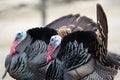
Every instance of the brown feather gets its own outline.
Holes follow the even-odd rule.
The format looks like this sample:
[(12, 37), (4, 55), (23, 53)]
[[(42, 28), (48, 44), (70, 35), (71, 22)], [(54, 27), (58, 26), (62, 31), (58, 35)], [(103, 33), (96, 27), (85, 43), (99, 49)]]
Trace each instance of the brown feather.
[(71, 15), (64, 16), (60, 18), (59, 18), (47, 25), (45, 26), (47, 27), (55, 29), (57, 29), (63, 26), (67, 26), (71, 24), (73, 24), (74, 20), (75, 22), (76, 20), (80, 15), (78, 14), (74, 14), (76, 15), (69, 14)]
[(107, 58), (105, 58), (107, 54), (107, 45), (108, 41), (107, 43), (108, 35), (108, 30), (107, 19), (104, 11), (101, 5), (99, 4), (97, 4), (97, 26), (98, 28), (96, 32), (97, 37), (98, 41), (97, 50), (96, 48), (97, 54), (96, 52), (96, 57), (98, 57), (100, 62), (105, 65), (106, 65), (106, 60), (105, 59)]
[(107, 45), (108, 41), (107, 42), (108, 38), (108, 27), (106, 15), (101, 5), (99, 4), (97, 4), (97, 22), (98, 28), (101, 34), (105, 44), (105, 48), (107, 49)]
[(78, 20), (78, 22), (77, 20), (75, 25), (80, 27), (84, 29), (83, 30), (93, 31), (98, 28), (97, 27), (97, 26), (95, 22), (91, 19), (85, 16), (81, 16)]
[(104, 65), (111, 66), (115, 64), (112, 64), (108, 63), (108, 59), (107, 61), (106, 56), (110, 54), (107, 54), (107, 49), (108, 39), (108, 27), (106, 15), (101, 5), (99, 4), (97, 4), (97, 23), (96, 23), (91, 19), (85, 16), (80, 16), (79, 14), (71, 15), (73, 14), (67, 15), (57, 19), (46, 26), (47, 27), (59, 30), (57, 31), (60, 36), (63, 37), (72, 32), (77, 31), (92, 31), (96, 32), (96, 36), (98, 40), (98, 44), (96, 44), (96, 53), (95, 55), (98, 60)]

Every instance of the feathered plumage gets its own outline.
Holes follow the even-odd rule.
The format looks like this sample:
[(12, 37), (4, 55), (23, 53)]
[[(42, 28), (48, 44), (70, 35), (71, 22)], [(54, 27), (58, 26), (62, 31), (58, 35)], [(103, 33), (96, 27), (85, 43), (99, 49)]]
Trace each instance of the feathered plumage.
[(44, 76), (40, 73), (38, 69), (42, 66), (42, 67), (47, 64), (46, 61), (46, 55), (45, 55), (47, 50), (47, 46), (49, 42), (50, 37), (53, 35), (57, 34), (56, 30), (45, 27), (46, 28), (34, 28), (30, 29), (27, 31), (27, 35), (25, 39), (18, 44), (15, 49), (16, 49), (16, 53), (13, 55), (9, 54), (9, 55), (6, 59), (5, 64), (6, 68), (9, 67), (8, 72), (11, 76), (17, 80), (43, 80), (44, 78)]
[(78, 31), (71, 33), (64, 37), (60, 45), (60, 47), (61, 47), (55, 60), (54, 60), (50, 63), (49, 63), (46, 74), (46, 80), (51, 80), (49, 79), (56, 80), (54, 79), (59, 80), (63, 79), (64, 72), (65, 73), (67, 72), (75, 69), (82, 66), (83, 65), (87, 64), (91, 59), (94, 55), (92, 54), (95, 54), (96, 50), (95, 49), (97, 42), (96, 34), (92, 31)]
[[(63, 39), (60, 45), (60, 49), (56, 58), (49, 63), (46, 71), (46, 75), (45, 79), (48, 80), (70, 80), (114, 80), (114, 77), (117, 73), (117, 71), (120, 65), (119, 60), (120, 62), (120, 57), (119, 55), (108, 52), (107, 53), (107, 48), (108, 30), (107, 19), (104, 11), (101, 5), (99, 4), (97, 4), (97, 23), (95, 23), (90, 19), (86, 17), (82, 17), (78, 18), (76, 22), (80, 22), (80, 24), (78, 23), (73, 26), (72, 30), (73, 30), (77, 27), (78, 29), (78, 26), (81, 27), (80, 31), (74, 32), (67, 35), (68, 36), (63, 37)], [(69, 79), (67, 78), (66, 77), (66, 76), (70, 76)], [(87, 33), (88, 35), (88, 36), (86, 35)], [(83, 23), (82, 21), (83, 19)], [(83, 33), (85, 34), (82, 34)], [(81, 46), (82, 45), (84, 46)]]
[[(26, 76), (21, 75), (28, 72), (29, 74), (29, 72), (33, 74), (32, 76), (35, 75), (39, 76), (41, 80), (43, 79), (45, 72), (44, 74), (44, 70), (40, 69), (43, 67), (47, 64), (46, 61), (46, 56), (45, 52), (47, 51), (47, 46), (49, 42), (50, 37), (53, 35), (57, 34), (57, 33), (61, 28), (59, 27), (67, 26), (73, 23), (79, 16), (79, 14), (75, 15), (68, 15), (60, 18), (54, 21), (46, 26), (44, 27), (46, 28), (33, 28), (26, 31), (27, 35), (25, 39), (23, 40), (18, 44), (17, 44), (15, 48), (16, 52), (12, 56), (10, 53), (10, 56), (6, 57), (5, 65), (7, 70), (6, 70), (5, 74), (7, 71), (13, 78), (17, 79), (20, 78), (18, 79), (22, 79)], [(26, 68), (22, 71), (18, 70), (18, 71), (16, 74), (17, 68), (16, 71), (13, 73), (10, 72), (10, 71), (12, 68), (10, 64), (13, 63), (15, 63), (11, 65), (14, 65), (18, 67), (21, 67), (21, 64), (17, 64), (17, 60), (20, 60), (16, 58), (16, 61), (15, 61), (12, 59), (16, 56), (21, 56), (16, 54), (21, 54), (24, 53), (27, 55), (23, 57), (27, 57), (27, 58), (26, 61), (27, 60), (27, 64), (22, 64), (25, 66), (27, 66), (27, 71)], [(67, 29), (63, 29), (66, 30), (63, 32), (67, 32), (68, 27)], [(30, 76), (27, 76), (29, 80), (30, 78)], [(34, 77), (31, 79), (35, 80)], [(62, 32), (63, 36), (66, 36), (63, 34)], [(63, 24), (61, 23), (66, 22)], [(56, 28), (58, 31), (55, 30)], [(40, 72), (38, 71), (39, 68)], [(5, 76), (4, 74), (3, 79)], [(42, 72), (43, 74), (43, 75), (41, 74)], [(26, 62), (24, 59), (23, 61), (25, 61)], [(39, 74), (40, 73), (40, 76)]]
[[(104, 24), (102, 21), (104, 20), (100, 17), (102, 16), (103, 18), (105, 15), (104, 13), (103, 15), (103, 10), (99, 4), (98, 6), (98, 17), (97, 24), (91, 19), (85, 16), (81, 16), (78, 14), (73, 15), (71, 14), (66, 16), (60, 17), (62, 18), (57, 19), (49, 24), (44, 27), (46, 28), (36, 28), (30, 29), (26, 32), (27, 34), (26, 38), (19, 43), (16, 47), (16, 51), (15, 55), (9, 55), (6, 59), (5, 65), (8, 72), (12, 77), (18, 80), (39, 80), (39, 79), (42, 80), (44, 79), (44, 74), (45, 66), (47, 65), (46, 58), (47, 45), (48, 45), (50, 37), (53, 35), (58, 34), (63, 37), (69, 34), (70, 33), (77, 31), (95, 31), (97, 36), (100, 34), (101, 35), (100, 39), (99, 37), (97, 37), (98, 43), (103, 37), (104, 43), (101, 45), (105, 45), (106, 47), (102, 49), (106, 49), (107, 47), (107, 34), (106, 36), (107, 31), (107, 26), (106, 24), (107, 20), (105, 17), (104, 22), (105, 20)], [(98, 59), (99, 62), (105, 64), (109, 62), (109, 65), (106, 66), (113, 66), (117, 69), (119, 65), (118, 61), (120, 61), (119, 57), (118, 57), (112, 53), (111, 54), (107, 54), (107, 57), (104, 57), (103, 54), (99, 53), (96, 55)], [(94, 53), (94, 49), (90, 49), (91, 48), (87, 49), (83, 49), (84, 52), (89, 51), (93, 51)], [(65, 74), (64, 78), (69, 76), (69, 79), (67, 78), (65, 78), (69, 80), (72, 78), (67, 74)], [(102, 27), (101, 29), (100, 25), (102, 26), (106, 26), (106, 28)], [(75, 42), (72, 44), (76, 44), (76, 41), (72, 41)], [(80, 50), (76, 50), (77, 52), (82, 51)], [(97, 47), (98, 50), (99, 52), (99, 47)], [(104, 62), (103, 59), (107, 61)], [(74, 65), (78, 64), (76, 63), (74, 63)], [(58, 62), (58, 60), (55, 62), (54, 63)], [(26, 74), (29, 74), (27, 77)], [(101, 58), (101, 57), (102, 56), (103, 61)], [(70, 70), (72, 69), (74, 68), (70, 68)], [(98, 55), (102, 55), (101, 56), (98, 56)], [(25, 54), (24, 55), (24, 56), (21, 55)], [(56, 57), (56, 56), (57, 55), (53, 56)], [(76, 57), (76, 56), (77, 55), (73, 56)], [(107, 58), (105, 59), (104, 59), (103, 58)], [(78, 66), (74, 67), (75, 68)], [(105, 36), (103, 36), (104, 34)], [(105, 50), (104, 52), (106, 52)], [(72, 61), (74, 62), (74, 60)], [(88, 44), (87, 45), (88, 47)], [(106, 56), (106, 53), (105, 54)]]

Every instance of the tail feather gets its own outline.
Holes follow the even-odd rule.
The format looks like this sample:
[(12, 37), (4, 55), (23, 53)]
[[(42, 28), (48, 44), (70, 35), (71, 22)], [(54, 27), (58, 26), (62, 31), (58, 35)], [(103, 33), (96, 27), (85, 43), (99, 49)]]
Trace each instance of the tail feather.
[(107, 52), (108, 36), (108, 29), (107, 18), (105, 13), (101, 5), (99, 4), (97, 4), (97, 22), (98, 28), (102, 38), (102, 42), (103, 42), (105, 43), (101, 45), (104, 47), (105, 47), (105, 53), (103, 55)]

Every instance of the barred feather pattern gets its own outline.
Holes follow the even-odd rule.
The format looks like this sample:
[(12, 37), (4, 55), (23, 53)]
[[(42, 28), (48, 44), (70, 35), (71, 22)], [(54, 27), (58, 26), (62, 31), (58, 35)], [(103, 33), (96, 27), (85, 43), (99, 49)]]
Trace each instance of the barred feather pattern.
[(107, 53), (106, 55), (107, 51), (105, 47), (105, 42), (104, 42), (102, 37), (101, 36), (100, 32), (98, 31), (96, 31), (96, 35), (98, 36), (96, 36), (98, 40), (98, 44), (96, 44), (96, 56), (99, 60), (101, 63), (101, 64), (106, 65), (107, 65), (106, 60), (105, 61), (106, 57)]
[(9, 71), (9, 73), (12, 77), (16, 79), (27, 80), (32, 79), (33, 74), (31, 72), (28, 68), (27, 63), (27, 58), (26, 53), (21, 53), (23, 54), (18, 54), (14, 55), (12, 59), (11, 64)]
[(45, 54), (47, 50), (47, 45), (44, 41), (40, 40), (37, 40), (35, 41), (30, 45), (26, 48), (25, 52), (29, 53), (27, 55), (30, 61), (31, 60), (37, 55), (40, 54)]
[(88, 49), (83, 47), (83, 43), (79, 43), (75, 40), (74, 42), (69, 42), (66, 46), (62, 53), (66, 53), (64, 54), (63, 54), (60, 60), (62, 60), (63, 63), (65, 67), (69, 70), (75, 69), (75, 68), (80, 66), (83, 65), (88, 62), (91, 57), (91, 54), (88, 53)]
[[(118, 58), (108, 53), (107, 52), (107, 48), (108, 44), (107, 46), (108, 42), (108, 27), (106, 15), (101, 5), (99, 4), (97, 4), (97, 25), (98, 29), (95, 31), (97, 36), (96, 35), (98, 42), (98, 44), (96, 44), (96, 57), (98, 60), (102, 65), (116, 69), (118, 69), (120, 66), (119, 59), (116, 59)], [(119, 64), (116, 64), (117, 63)]]
[[(94, 71), (96, 72), (94, 72), (88, 76), (80, 80), (115, 80), (112, 78), (114, 77), (103, 73), (102, 72), (101, 76), (97, 73), (99, 72)], [(109, 77), (106, 77), (107, 76)]]
[(34, 72), (30, 65), (28, 63), (28, 58), (26, 54), (27, 53), (22, 52), (24, 53), (17, 54), (12, 57), (11, 64), (8, 72), (10, 76), (11, 76), (17, 80), (43, 80), (43, 76), (39, 73), (37, 72), (39, 71)]
[(106, 58), (107, 52), (107, 46), (108, 40), (107, 42), (108, 36), (108, 30), (107, 19), (104, 11), (101, 5), (97, 4), (97, 24), (98, 30), (96, 31), (97, 39), (98, 39), (98, 43), (96, 47), (96, 56), (102, 65), (110, 66), (107, 62)]
[(102, 65), (100, 64), (102, 63), (96, 62), (95, 67), (95, 69), (93, 73), (89, 74), (80, 80), (114, 80), (114, 76), (117, 74), (117, 70), (109, 68), (110, 67), (106, 67)]
[[(40, 61), (40, 58), (44, 56), (42, 56), (38, 58), (39, 57), (35, 57), (40, 54), (41, 56), (41, 54), (45, 54), (47, 50), (47, 45), (44, 41), (40, 40), (37, 40), (33, 42), (34, 43), (29, 44), (25, 50), (26, 51), (18, 54), (15, 54), (12, 58), (11, 64), (15, 66), (10, 66), (10, 69), (8, 73), (14, 78), (20, 80), (40, 80), (43, 78), (39, 79), (37, 78), (40, 78), (34, 75), (36, 74), (30, 71), (32, 71), (31, 68), (33, 68), (33, 64), (32, 66), (33, 62), (35, 65), (38, 65), (45, 62)], [(37, 79), (34, 78), (36, 77)], [(45, 60), (46, 62), (46, 59)], [(34, 67), (35, 69), (35, 66)]]
[(62, 79), (63, 77), (63, 72), (64, 74), (63, 67), (61, 64), (62, 64), (60, 60), (56, 59), (52, 61), (48, 64), (46, 71), (46, 75), (45, 80), (64, 80)]

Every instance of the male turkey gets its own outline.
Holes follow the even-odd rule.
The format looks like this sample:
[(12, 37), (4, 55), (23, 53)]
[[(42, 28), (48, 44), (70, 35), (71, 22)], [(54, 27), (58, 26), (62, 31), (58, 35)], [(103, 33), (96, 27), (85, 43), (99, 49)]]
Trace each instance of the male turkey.
[[(36, 28), (30, 29), (26, 32), (20, 32), (17, 34), (15, 39), (12, 45), (10, 53), (12, 53), (7, 56), (5, 63), (6, 69), (7, 71), (10, 75), (11, 76), (17, 80), (43, 80), (44, 78), (42, 74), (40, 73), (39, 72), (37, 69), (40, 66), (46, 65), (46, 58), (45, 54), (47, 50), (47, 46), (49, 42), (50, 37), (53, 35), (57, 34), (56, 30), (52, 29), (45, 27), (47, 28)], [(38, 59), (40, 58), (41, 60)]]
[[(62, 36), (63, 37), (69, 33), (75, 31), (84, 29), (85, 30), (92, 30), (96, 29), (96, 24), (90, 19), (84, 16), (80, 17), (80, 15), (78, 14), (74, 15), (70, 15), (64, 16), (54, 21), (43, 28), (35, 28), (27, 30), (27, 32), (18, 32), (18, 33), (14, 42), (11, 48), (11, 54), (9, 54), (6, 58), (5, 64), (6, 68), (6, 73), (8, 72), (12, 77), (18, 80), (42, 80), (44, 79), (45, 69), (45, 65), (47, 65), (46, 58), (47, 45), (48, 45), (50, 37), (53, 35), (58, 34)], [(57, 29), (57, 31), (55, 30), (53, 29)], [(54, 57), (57, 55), (53, 55)], [(5, 76), (4, 74), (3, 78)], [(81, 28), (82, 27), (84, 28)]]
[[(101, 5), (97, 4), (97, 26), (93, 28), (86, 30), (87, 29), (83, 29), (80, 31), (76, 31), (67, 35), (63, 38), (62, 39), (59, 35), (55, 35), (51, 37), (50, 42), (48, 46), (47, 60), (49, 63), (46, 70), (46, 75), (45, 79), (48, 80), (114, 80), (114, 77), (117, 73), (117, 71), (120, 65), (119, 60), (120, 62), (120, 56), (114, 54), (108, 53), (107, 52), (107, 44), (108, 32), (108, 28), (106, 16)], [(57, 54), (57, 56), (54, 60), (53, 55)], [(84, 26), (80, 26), (80, 27), (85, 28)], [(92, 24), (87, 24), (90, 25)], [(91, 27), (93, 27), (92, 25)]]
[[(45, 70), (44, 68), (47, 63), (46, 60), (46, 56), (47, 46), (49, 42), (51, 36), (57, 34), (58, 34), (56, 29), (58, 29), (58, 30), (59, 34), (64, 35), (68, 34), (71, 30), (67, 28), (64, 28), (64, 31), (62, 26), (67, 26), (73, 23), (79, 16), (78, 14), (74, 15), (68, 15), (60, 18), (54, 21), (43, 28), (34, 28), (30, 29), (25, 32), (18, 32), (13, 43), (11, 47), (10, 54), (6, 56), (5, 64), (6, 70), (4, 76), (3, 74), (3, 79), (8, 71), (10, 76), (17, 80), (43, 80), (44, 78)], [(62, 27), (62, 29), (60, 29), (58, 28)]]

